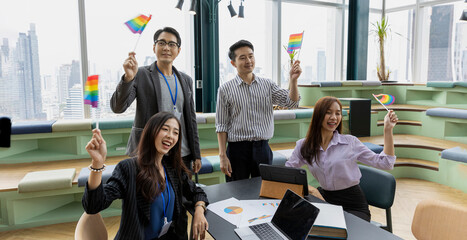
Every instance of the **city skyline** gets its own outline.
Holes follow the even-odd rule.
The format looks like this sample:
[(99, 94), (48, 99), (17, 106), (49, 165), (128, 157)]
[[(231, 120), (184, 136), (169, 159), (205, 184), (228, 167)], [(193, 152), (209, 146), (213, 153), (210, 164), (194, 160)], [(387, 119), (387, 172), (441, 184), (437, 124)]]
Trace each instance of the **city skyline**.
[[(67, 58), (54, 59), (53, 65), (43, 56), (49, 53), (42, 50), (44, 45), (51, 46), (44, 27), (34, 22), (23, 23), (30, 29), (20, 30), (11, 38), (11, 31), (3, 32), (5, 28), (0, 27), (0, 113), (13, 116), (13, 121), (33, 120), (70, 119), (82, 118), (83, 109), (78, 109), (78, 88), (82, 89), (79, 51), (70, 46), (72, 54), (67, 53)], [(445, 73), (451, 73), (450, 81), (467, 81), (467, 23), (457, 21), (454, 5), (433, 6), (433, 15), (429, 15), (433, 23), (428, 28), (429, 57), (425, 60), (431, 64), (428, 71), (429, 80), (440, 80), (431, 73), (442, 66)], [(125, 57), (114, 57), (122, 54), (126, 48), (118, 49), (120, 53), (112, 55), (105, 54), (106, 50), (91, 50), (102, 46), (102, 41), (96, 41), (96, 36), (88, 37), (89, 47), (89, 73), (100, 75), (100, 105), (101, 117), (132, 116), (135, 104), (123, 114), (116, 115), (110, 109), (109, 101), (123, 73), (122, 63)], [(335, 72), (338, 50), (332, 49), (335, 44), (335, 31), (325, 27), (323, 33), (332, 41), (323, 46), (319, 44), (313, 47), (309, 41), (301, 58), (303, 72), (298, 84), (309, 84), (316, 81), (335, 81)], [(259, 35), (253, 35), (255, 28), (236, 37), (253, 36), (257, 61), (255, 73), (267, 77), (272, 78), (274, 68), (271, 55), (272, 45), (265, 36), (273, 35), (271, 27), (266, 27)], [(193, 55), (190, 40), (192, 23), (185, 17), (177, 22), (183, 41), (183, 50), (174, 64), (178, 68), (194, 78)], [(231, 43), (223, 39), (227, 36), (224, 30), (221, 34), (219, 56), (220, 60), (220, 84), (236, 76), (236, 71), (231, 65), (225, 51)], [(156, 59), (152, 49), (152, 31), (158, 27), (154, 24), (137, 48), (146, 50), (137, 53), (139, 66), (148, 65)], [(241, 28), (255, 20), (254, 18), (240, 20), (243, 22), (234, 22), (229, 16), (220, 15), (220, 30), (236, 27), (240, 29), (232, 32), (241, 32)], [(436, 43), (433, 36), (438, 36), (443, 46), (441, 54), (446, 66), (434, 63), (435, 59)], [(406, 17), (400, 19), (401, 23), (394, 21), (393, 24), (410, 25), (413, 20), (413, 12), (403, 12)], [(280, 71), (280, 83), (285, 89), (288, 85), (287, 68), (283, 66)], [(273, 16), (265, 9), (263, 13), (258, 15), (262, 21), (256, 24), (271, 26), (265, 23)], [(410, 70), (402, 69), (395, 69), (392, 74), (393, 78), (399, 79), (399, 75), (406, 78)], [(448, 20), (438, 20), (438, 9), (447, 9), (443, 16), (448, 16)], [(329, 10), (326, 19), (337, 21), (335, 10)], [(284, 11), (295, 11), (295, 4), (284, 4)], [(411, 44), (401, 41), (407, 46), (403, 52), (411, 56)], [(266, 1), (249, 7), (271, 7)], [(124, 27), (120, 33), (134, 37)], [(283, 39), (288, 38), (289, 32), (282, 31)], [(121, 41), (134, 46), (135, 42), (126, 40)], [(408, 66), (410, 61), (405, 59), (401, 65)], [(406, 31), (410, 33), (414, 29), (409, 26)], [(287, 58), (282, 56), (283, 65)], [(307, 37), (312, 38), (309, 30)], [(96, 17), (91, 13), (90, 19)], [(45, 31), (39, 33), (38, 28)], [(57, 53), (52, 53), (52, 58)], [(18, 29), (24, 29), (22, 25)]]

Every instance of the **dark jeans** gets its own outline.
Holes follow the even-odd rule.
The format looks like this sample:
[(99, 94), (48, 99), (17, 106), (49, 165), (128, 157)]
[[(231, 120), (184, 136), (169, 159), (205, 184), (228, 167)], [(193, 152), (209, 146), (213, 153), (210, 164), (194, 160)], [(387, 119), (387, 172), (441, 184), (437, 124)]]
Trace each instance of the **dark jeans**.
[(272, 164), (273, 155), (268, 143), (268, 140), (261, 140), (259, 141), (252, 141), (230, 142), (228, 144), (226, 154), (230, 161), (232, 169), (231, 177), (226, 176), (226, 180), (227, 182), (244, 179), (247, 179), (251, 177), (255, 177), (260, 176), (259, 169), (259, 163)]

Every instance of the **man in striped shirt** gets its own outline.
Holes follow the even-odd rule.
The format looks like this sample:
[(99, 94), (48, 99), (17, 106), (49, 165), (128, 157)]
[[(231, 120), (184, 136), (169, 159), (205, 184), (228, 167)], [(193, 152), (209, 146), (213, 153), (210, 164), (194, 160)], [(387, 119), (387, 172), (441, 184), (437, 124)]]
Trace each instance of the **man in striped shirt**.
[(229, 47), (229, 56), (232, 64), (237, 70), (237, 76), (219, 87), (216, 114), (216, 130), (218, 138), (221, 171), (226, 175), (227, 181), (234, 181), (259, 176), (259, 163), (271, 164), (273, 156), (272, 152), (267, 141), (273, 136), (274, 129), (273, 104), (291, 108), (298, 107), (300, 98), (297, 85), (297, 80), (302, 71), (298, 60), (291, 66), (290, 75), (289, 90), (282, 89), (275, 83), (268, 79), (257, 76), (253, 73), (255, 66), (254, 47), (249, 41), (241, 40)]

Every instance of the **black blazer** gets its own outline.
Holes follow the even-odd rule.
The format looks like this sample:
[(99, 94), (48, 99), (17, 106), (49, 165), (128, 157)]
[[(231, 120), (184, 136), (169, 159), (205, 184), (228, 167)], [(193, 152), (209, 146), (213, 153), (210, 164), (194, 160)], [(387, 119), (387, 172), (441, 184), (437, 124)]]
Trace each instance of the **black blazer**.
[[(159, 112), (159, 103), (161, 103), (161, 88), (158, 73), (156, 69), (156, 61), (148, 66), (144, 66), (139, 68), (134, 80), (127, 83), (123, 81), (123, 76), (111, 98), (110, 103), (110, 107), (114, 113), (123, 113), (132, 103), (137, 98), (136, 113), (132, 129), (128, 141), (126, 155), (133, 156), (133, 151), (137, 148), (141, 134), (148, 120), (155, 114)], [(187, 74), (179, 72), (175, 67), (171, 67), (179, 80), (184, 96), (184, 104), (183, 113), (188, 142), (188, 146), (194, 159), (201, 159), (195, 109), (193, 97), (192, 80)]]
[[(150, 209), (151, 203), (145, 200), (143, 196), (136, 191), (136, 177), (139, 170), (136, 163), (136, 157), (119, 162), (106, 184), (100, 184), (99, 187), (93, 190), (89, 190), (87, 182), (82, 200), (82, 205), (87, 214), (95, 214), (107, 208), (116, 199), (122, 199), (122, 211), (120, 227), (115, 239), (144, 239), (144, 229), (150, 222)], [(166, 169), (167, 175), (174, 189), (175, 195), (175, 203), (172, 224), (168, 232), (164, 238), (169, 239), (187, 239), (187, 218), (182, 216), (183, 213), (186, 217), (186, 210), (182, 203), (182, 195), (193, 204), (199, 201), (203, 201), (208, 204), (207, 196), (201, 188), (197, 187), (187, 174), (183, 173), (179, 177), (174, 168), (173, 169), (165, 156), (162, 162)]]

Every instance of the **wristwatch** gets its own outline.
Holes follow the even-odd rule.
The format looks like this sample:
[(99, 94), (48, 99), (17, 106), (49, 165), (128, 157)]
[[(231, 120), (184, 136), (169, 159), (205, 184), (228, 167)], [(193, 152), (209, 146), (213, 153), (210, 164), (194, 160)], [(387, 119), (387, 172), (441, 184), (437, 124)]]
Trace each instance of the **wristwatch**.
[(204, 202), (200, 203), (197, 203), (195, 206), (195, 208), (199, 206), (201, 206), (203, 209), (205, 213), (206, 211), (206, 206)]

